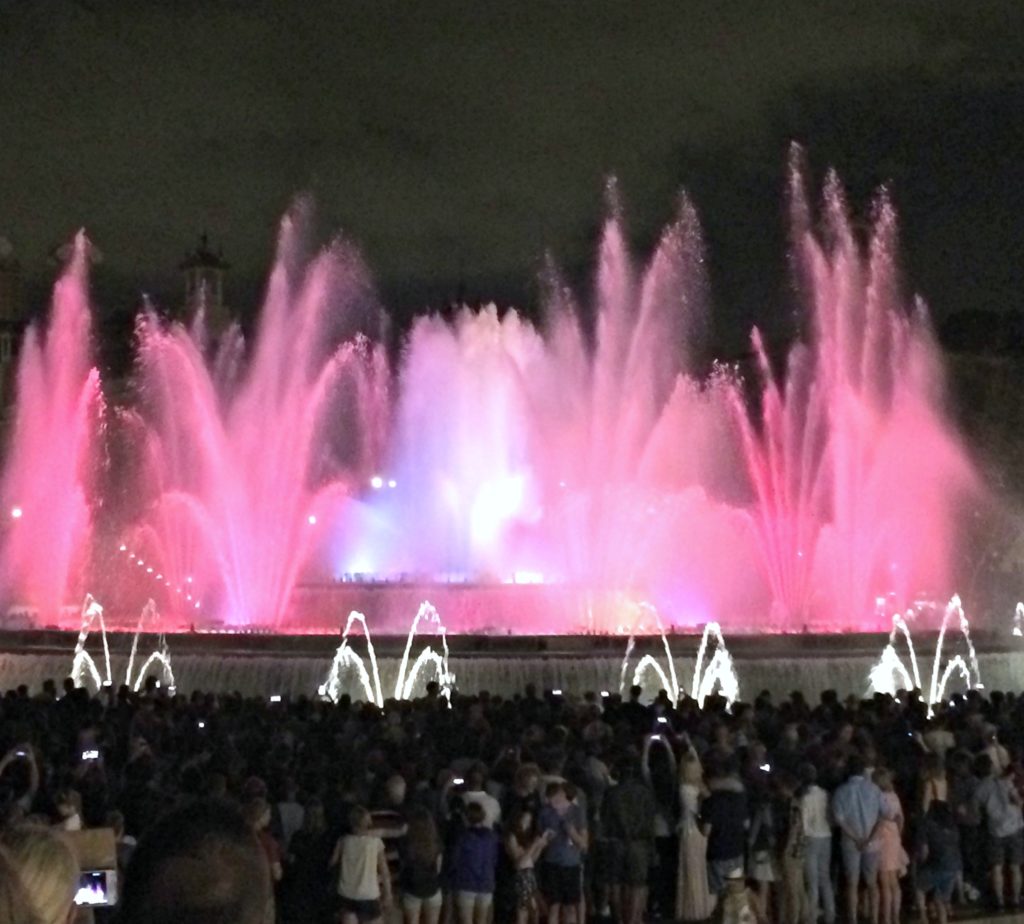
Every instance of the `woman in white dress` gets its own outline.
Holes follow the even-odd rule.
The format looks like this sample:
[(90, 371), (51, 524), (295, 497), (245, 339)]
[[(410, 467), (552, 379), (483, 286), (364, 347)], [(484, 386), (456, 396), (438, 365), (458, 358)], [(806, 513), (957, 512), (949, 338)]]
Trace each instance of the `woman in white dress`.
[(699, 805), (701, 797), (706, 791), (701, 763), (691, 745), (681, 757), (679, 768), (681, 816), (679, 826), (680, 837), (675, 916), (676, 920), (688, 922), (705, 920), (711, 916), (715, 907), (715, 900), (708, 887), (706, 860), (706, 849), (707, 839), (699, 827)]

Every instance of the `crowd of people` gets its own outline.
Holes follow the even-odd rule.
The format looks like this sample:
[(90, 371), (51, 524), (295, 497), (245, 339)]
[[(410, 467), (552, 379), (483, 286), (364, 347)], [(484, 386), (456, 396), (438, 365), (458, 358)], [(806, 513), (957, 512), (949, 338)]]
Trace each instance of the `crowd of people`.
[(371, 924), (383, 918), (418, 924), (582, 924), (590, 919), (635, 924), (646, 920), (893, 924), (908, 917), (945, 922), (953, 905), (1018, 906), (1024, 848), (1024, 696), (974, 691), (954, 696), (931, 716), (917, 693), (844, 700), (830, 691), (811, 704), (797, 691), (778, 703), (765, 691), (751, 703), (673, 701), (662, 691), (650, 702), (636, 686), (623, 696), (595, 692), (576, 697), (528, 688), (514, 697), (454, 694), (449, 702), (433, 684), (420, 699), (375, 706), (350, 701), (256, 700), (238, 695), (169, 695), (150, 680), (139, 694), (109, 688), (94, 696), (67, 683), (6, 692), (0, 706), (0, 923), (61, 924), (85, 913), (74, 904), (82, 869), (69, 832), (110, 829), (116, 849), (118, 904), (87, 913), (120, 924), (327, 924)]

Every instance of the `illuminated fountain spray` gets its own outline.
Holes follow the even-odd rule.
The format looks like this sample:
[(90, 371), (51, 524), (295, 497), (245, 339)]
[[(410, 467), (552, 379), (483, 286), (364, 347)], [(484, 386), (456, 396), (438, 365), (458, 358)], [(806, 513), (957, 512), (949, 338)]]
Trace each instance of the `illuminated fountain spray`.
[[(93, 694), (112, 683), (111, 659), (103, 607), (90, 595), (86, 595), (81, 610), (81, 627), (74, 651), (70, 675), (76, 687), (91, 686)], [(140, 689), (150, 667), (155, 664), (160, 664), (168, 691), (173, 695), (175, 687), (169, 647), (164, 634), (159, 634), (157, 647), (140, 667), (133, 682), (133, 669), (137, 653), (139, 638), (146, 624), (155, 622), (159, 617), (154, 601), (150, 600), (141, 612), (133, 638), (124, 681), (135, 693)], [(104, 656), (105, 678), (101, 675), (94, 659), (84, 647), (96, 624), (99, 628)]]
[(1013, 620), (1013, 628), (1012, 633), (1014, 637), (1020, 637), (1024, 636), (1024, 602), (1017, 602)]
[[(165, 323), (149, 311), (140, 320), (137, 383), (139, 398), (134, 444), (143, 447), (137, 494), (150, 502), (123, 544), (162, 574), (169, 589), (186, 587), (209, 615), (228, 626), (280, 626), (287, 616), (292, 590), (327, 524), (343, 514), (350, 497), (367, 486), (376, 470), (390, 416), (388, 400), (389, 373), (384, 350), (353, 331), (375, 314), (366, 271), (350, 246), (338, 241), (307, 262), (303, 253), (304, 209), (296, 208), (282, 220), (277, 256), (253, 339), (247, 343), (235, 324), (212, 346), (200, 320), (191, 327)], [(164, 608), (179, 611), (180, 592), (161, 598)]]
[[(449, 668), (449, 653), (446, 630), (436, 609), (428, 602), (423, 602), (410, 626), (394, 689), (394, 700), (411, 700), (422, 671), (433, 666), (442, 696), (450, 701), (456, 678)], [(326, 697), (336, 703), (341, 698), (344, 679), (349, 672), (354, 672), (365, 699), (381, 708), (384, 704), (383, 689), (378, 662), (371, 635), (365, 616), (353, 610), (348, 617), (342, 635), (343, 640), (335, 655), (326, 681), (318, 689), (319, 695)], [(410, 668), (409, 663), (414, 641), (421, 631), (421, 624), (430, 627), (440, 639), (440, 652), (428, 644), (421, 650)], [(367, 645), (367, 655), (365, 659), (355, 651), (350, 643), (350, 634), (355, 624), (360, 625)]]
[(144, 681), (151, 666), (157, 664), (161, 666), (165, 684), (172, 695), (176, 686), (171, 663), (169, 646), (164, 633), (160, 631), (157, 641), (157, 647), (144, 662), (132, 682), (134, 663), (137, 651), (139, 638), (146, 623), (155, 624), (160, 617), (154, 600), (150, 599), (140, 614), (133, 640), (126, 672), (126, 684), (137, 693)]
[(7, 604), (16, 603), (34, 611), (42, 625), (58, 621), (66, 593), (78, 593), (79, 576), (86, 561), (92, 528), (93, 486), (97, 463), (96, 445), (103, 406), (98, 373), (92, 364), (88, 276), (90, 245), (83, 232), (78, 234), (73, 245), (69, 262), (54, 288), (49, 320), (43, 327), (33, 322), (26, 333), (18, 363), (14, 423), (0, 481), (0, 510), (0, 595)]
[[(691, 694), (701, 708), (717, 684), (729, 710), (739, 696), (739, 684), (733, 661), (726, 647), (720, 626), (716, 621), (705, 625), (694, 666)], [(629, 637), (620, 672), (619, 683), (620, 694), (625, 692), (627, 674), (636, 645), (636, 631), (648, 627), (657, 629), (665, 656), (665, 666), (653, 655), (645, 654), (637, 662), (633, 672), (631, 685), (642, 685), (647, 672), (653, 672), (659, 683), (659, 688), (666, 690), (674, 703), (679, 701), (682, 691), (678, 679), (670, 644), (657, 610), (645, 602), (637, 606), (633, 632)], [(708, 658), (709, 643), (712, 650)]]
[[(706, 697), (712, 692), (717, 682), (729, 709), (739, 696), (739, 684), (733, 661), (725, 645), (720, 626), (716, 621), (706, 625), (702, 637), (695, 666), (691, 695), (702, 709)], [(707, 653), (709, 639), (713, 640), (713, 652), (705, 669), (704, 660)]]
[[(928, 715), (934, 714), (936, 704), (945, 700), (947, 685), (955, 673), (960, 677), (968, 689), (983, 689), (976, 652), (970, 636), (969, 623), (958, 595), (954, 595), (944, 610), (938, 635), (928, 690)], [(907, 620), (899, 614), (895, 614), (889, 640), (878, 663), (869, 672), (869, 688), (871, 692), (880, 692), (895, 696), (900, 690), (922, 689), (919, 666)], [(958, 630), (964, 641), (967, 654), (957, 653), (943, 663), (943, 652), (947, 632), (951, 625)], [(910, 664), (909, 669), (896, 647), (900, 634), (905, 640)], [(913, 610), (906, 615), (914, 616)]]
[[(341, 695), (343, 679), (348, 671), (354, 670), (361, 685), (365, 700), (380, 707), (384, 705), (379, 671), (371, 634), (365, 616), (357, 611), (352, 611), (348, 617), (342, 635), (343, 640), (335, 655), (326, 682), (319, 687), (318, 693), (337, 703)], [(355, 623), (361, 625), (367, 645), (368, 655), (366, 661), (350, 645), (349, 638), (352, 628)]]
[[(449, 702), (455, 679), (449, 668), (449, 653), (445, 628), (436, 609), (429, 602), (424, 602), (420, 606), (409, 632), (395, 687), (395, 699), (410, 699), (420, 672), (429, 665), (433, 665), (442, 694)], [(441, 651), (437, 652), (430, 645), (426, 645), (417, 657), (410, 672), (408, 665), (410, 653), (414, 638), (418, 633), (421, 620), (432, 627), (441, 640)]]
[[(887, 645), (883, 650), (880, 660), (869, 672), (869, 686), (871, 690), (895, 696), (899, 690), (921, 689), (921, 684), (918, 663), (909, 627), (903, 615), (897, 613), (892, 616), (892, 627)], [(896, 649), (900, 634), (905, 639), (911, 666), (909, 671)], [(906, 615), (911, 618), (916, 614), (911, 609)]]
[[(81, 627), (74, 651), (70, 675), (76, 687), (83, 687), (87, 685), (86, 680), (91, 681), (94, 688), (93, 692), (98, 692), (101, 687), (112, 682), (110, 654), (102, 607), (91, 595), (86, 595), (81, 610)], [(93, 628), (94, 623), (98, 623), (102, 639), (105, 667), (105, 681), (101, 676), (94, 660), (89, 652), (85, 650), (85, 644)]]

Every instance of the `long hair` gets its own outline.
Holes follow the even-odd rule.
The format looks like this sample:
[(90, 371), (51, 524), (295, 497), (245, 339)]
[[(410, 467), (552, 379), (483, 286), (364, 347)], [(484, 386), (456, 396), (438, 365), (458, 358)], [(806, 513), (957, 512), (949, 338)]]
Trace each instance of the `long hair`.
[(442, 849), (441, 842), (433, 816), (427, 809), (421, 806), (416, 806), (409, 812), (406, 842), (406, 848), (408, 857), (415, 862), (424, 866), (429, 866), (436, 863)]
[(41, 924), (63, 924), (66, 920), (76, 894), (80, 872), (79, 864), (69, 844), (57, 834), (49, 829), (38, 825), (21, 825), (3, 833), (3, 845), (10, 863), (17, 871), (17, 875), (36, 917)]
[(37, 924), (38, 919), (32, 907), (31, 900), (21, 881), (18, 871), (3, 849), (0, 849), (0, 924)]
[[(526, 847), (530, 845), (536, 837), (537, 819), (532, 810), (526, 807), (522, 807), (516, 812), (511, 819), (509, 825), (509, 832), (521, 847)], [(524, 816), (530, 816), (531, 822), (529, 826), (524, 830), (521, 823)]]

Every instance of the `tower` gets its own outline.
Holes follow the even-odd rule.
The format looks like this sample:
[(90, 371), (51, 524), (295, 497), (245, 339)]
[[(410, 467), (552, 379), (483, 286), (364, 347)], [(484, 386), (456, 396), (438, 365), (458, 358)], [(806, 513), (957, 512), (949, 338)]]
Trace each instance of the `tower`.
[(186, 255), (179, 268), (183, 275), (185, 287), (185, 311), (188, 315), (201, 306), (204, 310), (207, 329), (215, 336), (223, 332), (231, 321), (230, 313), (224, 304), (223, 291), (224, 275), (231, 265), (224, 260), (222, 249), (215, 254), (210, 248), (206, 232), (200, 236), (198, 247)]

